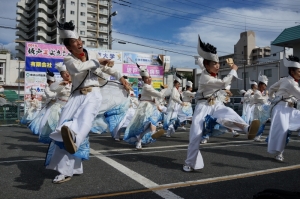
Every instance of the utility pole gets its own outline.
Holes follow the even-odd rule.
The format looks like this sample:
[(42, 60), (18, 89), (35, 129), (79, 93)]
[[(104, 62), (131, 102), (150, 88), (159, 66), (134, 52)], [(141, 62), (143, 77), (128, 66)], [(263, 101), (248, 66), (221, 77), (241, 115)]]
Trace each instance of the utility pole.
[(244, 90), (246, 90), (246, 78), (245, 65), (245, 61), (247, 60), (243, 60), (244, 64)]
[[(18, 69), (18, 101), (20, 101), (20, 62), (19, 60)], [(20, 118), (20, 103), (16, 103), (18, 104), (17, 111), (18, 121)]]

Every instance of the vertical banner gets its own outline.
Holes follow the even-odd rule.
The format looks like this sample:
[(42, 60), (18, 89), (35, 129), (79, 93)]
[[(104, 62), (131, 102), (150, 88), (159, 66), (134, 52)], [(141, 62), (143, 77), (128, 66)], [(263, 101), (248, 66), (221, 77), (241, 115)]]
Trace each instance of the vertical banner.
[[(64, 45), (47, 44), (45, 43), (25, 42), (25, 71), (24, 94), (25, 101), (31, 98), (30, 88), (36, 89), (36, 98), (42, 103), (44, 92), (47, 83), (46, 74), (47, 69), (54, 72), (56, 80), (58, 81), (62, 80), (58, 71), (55, 67), (55, 63), (63, 61), (63, 57), (69, 54), (69, 52)], [(24, 103), (25, 105), (28, 103)], [(41, 109), (41, 104), (40, 107)]]

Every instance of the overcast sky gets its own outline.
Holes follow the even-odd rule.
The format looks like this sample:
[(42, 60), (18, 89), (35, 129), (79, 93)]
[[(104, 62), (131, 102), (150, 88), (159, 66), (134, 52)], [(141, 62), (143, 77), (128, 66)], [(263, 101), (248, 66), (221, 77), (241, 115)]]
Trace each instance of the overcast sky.
[[(286, 28), (300, 24), (300, 1), (288, 0), (221, 0), (158, 0), (154, 1), (142, 0), (114, 0), (112, 11), (118, 11), (118, 14), (112, 18), (113, 26), (113, 49), (118, 50), (135, 51), (149, 53), (165, 53), (171, 56), (171, 65), (178, 67), (187, 67), (191, 68), (196, 67), (192, 56), (197, 55), (197, 35), (199, 34), (204, 42), (208, 42), (216, 46), (219, 56), (227, 54), (233, 53), (234, 46), (239, 39), (240, 33), (246, 30), (253, 30), (256, 35), (256, 45), (261, 47), (267, 46)], [(1, 5), (0, 10), (0, 26), (16, 28), (16, 3), (20, 0), (0, 0)], [(1, 28), (0, 35), (0, 42), (4, 47), (14, 51), (15, 41), (15, 29)], [(127, 44), (118, 44), (117, 39), (126, 40)], [(150, 47), (162, 48), (166, 50), (158, 50)], [(169, 51), (178, 52), (173, 53)]]

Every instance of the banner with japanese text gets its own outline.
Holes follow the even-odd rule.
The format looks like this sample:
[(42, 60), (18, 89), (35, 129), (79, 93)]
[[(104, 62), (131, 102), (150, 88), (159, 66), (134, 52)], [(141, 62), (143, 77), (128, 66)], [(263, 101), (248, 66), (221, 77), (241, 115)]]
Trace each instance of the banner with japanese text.
[[(69, 52), (64, 45), (49, 44), (45, 43), (25, 42), (25, 70), (24, 93), (24, 101), (29, 100), (33, 97), (37, 98), (41, 102), (40, 109), (42, 106), (42, 102), (46, 100), (44, 96), (44, 90), (47, 83), (46, 74), (47, 68), (55, 74), (56, 81), (61, 81), (60, 75), (58, 71), (55, 67), (55, 64), (63, 61), (64, 56), (68, 55)], [(30, 89), (36, 89), (36, 96), (31, 96)], [(29, 107), (24, 107), (27, 108)]]

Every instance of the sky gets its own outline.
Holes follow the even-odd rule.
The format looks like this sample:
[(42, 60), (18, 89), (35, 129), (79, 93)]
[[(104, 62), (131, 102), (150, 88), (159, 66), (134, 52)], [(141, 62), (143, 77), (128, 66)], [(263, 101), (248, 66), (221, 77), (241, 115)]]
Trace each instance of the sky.
[[(112, 37), (113, 40), (112, 49), (157, 54), (165, 54), (171, 56), (171, 65), (175, 67), (188, 68), (197, 68), (194, 58), (197, 54), (197, 35), (201, 36), (202, 41), (207, 42), (217, 47), (218, 55), (220, 56), (233, 53), (235, 45), (240, 37), (240, 33), (250, 29), (256, 33), (256, 45), (261, 47), (268, 46), (285, 29), (293, 26), (300, 25), (300, 1), (288, 0), (210, 0), (158, 0), (154, 1), (144, 0), (113, 0), (112, 12), (117, 11), (117, 15), (112, 17), (113, 28)], [(16, 13), (16, 3), (20, 0), (0, 0), (1, 5), (0, 10), (0, 26), (12, 27), (12, 29), (4, 28), (0, 28), (0, 45), (5, 48), (15, 52), (15, 41)], [(125, 44), (118, 43), (121, 39)]]

